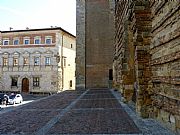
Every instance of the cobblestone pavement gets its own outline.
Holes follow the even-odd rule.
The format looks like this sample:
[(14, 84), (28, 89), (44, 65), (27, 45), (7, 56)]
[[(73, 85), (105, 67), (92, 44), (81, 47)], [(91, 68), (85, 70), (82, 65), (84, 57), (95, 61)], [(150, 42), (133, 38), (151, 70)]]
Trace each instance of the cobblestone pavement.
[(58, 94), (43, 98), (23, 106), (17, 108), (9, 112), (0, 115), (0, 135), (48, 135), (71, 134), (112, 134), (129, 135), (127, 134), (136, 135), (173, 135), (172, 133), (161, 126), (160, 124), (153, 120), (149, 119), (144, 120), (135, 115), (135, 114), (125, 103), (121, 102), (121, 98), (120, 94), (112, 90), (104, 89), (91, 90), (83, 91), (66, 91)]

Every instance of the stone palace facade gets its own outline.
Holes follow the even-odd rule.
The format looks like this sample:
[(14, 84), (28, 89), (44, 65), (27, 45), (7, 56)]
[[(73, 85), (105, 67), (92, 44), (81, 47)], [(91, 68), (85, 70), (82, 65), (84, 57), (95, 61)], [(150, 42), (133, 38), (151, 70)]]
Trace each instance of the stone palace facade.
[(38, 93), (53, 93), (64, 90), (71, 89), (75, 89), (75, 61), (76, 37), (63, 29), (59, 27), (54, 28), (36, 29), (17, 30), (5, 31), (1, 31), (1, 35), (0, 66), (0, 92), (15, 92)]

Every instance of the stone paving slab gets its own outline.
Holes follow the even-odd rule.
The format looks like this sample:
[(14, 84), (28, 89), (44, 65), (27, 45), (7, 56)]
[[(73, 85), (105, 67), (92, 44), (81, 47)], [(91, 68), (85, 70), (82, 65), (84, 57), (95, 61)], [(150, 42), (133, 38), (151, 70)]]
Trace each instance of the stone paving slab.
[(77, 102), (79, 100), (88, 92), (88, 90), (86, 91), (82, 94), (76, 99), (72, 102), (64, 109), (56, 116), (53, 118), (41, 128), (33, 134), (36, 135), (45, 135), (50, 129), (51, 128), (59, 121), (61, 121), (61, 119), (65, 116), (63, 115), (67, 114), (70, 110)]
[(49, 110), (44, 111), (34, 110), (35, 111), (29, 110), (21, 110), (17, 109), (19, 110), (12, 111), (8, 113), (1, 115), (0, 116), (0, 134), (18, 134), (16, 133), (23, 134), (30, 134), (34, 132), (40, 128), (45, 124), (51, 119), (57, 115), (58, 113), (58, 111), (54, 110), (53, 111)]
[(29, 105), (22, 108), (22, 109), (26, 108), (24, 109), (64, 109), (66, 107), (79, 96), (80, 96), (80, 95), (73, 92), (70, 93), (70, 91), (68, 95), (68, 93), (62, 93), (55, 95), (54, 95), (49, 98), (45, 98), (41, 100), (36, 102), (36, 104), (29, 104)]
[(41, 128), (53, 118), (57, 116), (62, 110), (60, 110), (65, 108), (77, 98), (81, 95), (82, 92), (72, 91), (67, 91), (65, 92), (64, 92), (41, 99), (29, 104), (18, 108), (12, 111), (0, 115), (0, 134), (12, 134), (14, 135), (19, 134), (23, 134), (27, 135), (32, 134)]
[(64, 117), (53, 126), (47, 134), (49, 135), (52, 134), (118, 134), (127, 133), (125, 134), (134, 133), (140, 133), (140, 131), (131, 119), (127, 114), (122, 108), (117, 99), (112, 95), (111, 91), (107, 90), (90, 90), (78, 101), (72, 109), (71, 111), (64, 115)]
[(112, 94), (106, 93), (107, 94), (101, 93), (95, 93), (97, 94), (93, 93), (95, 94), (87, 94), (83, 97), (81, 98), (84, 99), (94, 99), (107, 98), (111, 98), (109, 99), (115, 98)]
[(24, 109), (63, 109), (69, 105), (75, 98), (76, 97), (72, 98), (71, 97), (67, 100), (66, 98), (66, 100), (63, 98), (59, 99), (58, 97), (54, 97), (51, 101), (51, 99), (43, 100), (39, 102), (38, 102), (35, 104), (30, 104), (30, 105), (23, 108), (22, 107), (22, 109), (26, 108)]
[(107, 90), (109, 89), (104, 90), (100, 89), (92, 89), (86, 94), (110, 94), (111, 95), (112, 94), (111, 91)]
[(122, 108), (121, 106), (117, 101), (117, 99), (94, 99), (94, 100), (92, 99), (90, 100), (79, 100), (75, 106), (74, 105), (73, 109), (86, 108)]
[(58, 122), (52, 127), (48, 133), (48, 135), (53, 134), (100, 134), (116, 134), (127, 133), (125, 134), (134, 133), (140, 133), (140, 131), (128, 116), (125, 112), (120, 109), (103, 109), (101, 110), (74, 110), (70, 112), (69, 112)]

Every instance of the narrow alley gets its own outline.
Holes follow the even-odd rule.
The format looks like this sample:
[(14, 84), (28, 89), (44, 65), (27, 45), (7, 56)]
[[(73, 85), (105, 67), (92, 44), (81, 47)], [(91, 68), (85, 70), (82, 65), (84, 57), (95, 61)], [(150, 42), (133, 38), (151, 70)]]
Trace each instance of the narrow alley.
[(121, 101), (121, 97), (118, 92), (112, 90), (106, 89), (92, 89), (85, 91), (65, 91), (61, 93), (40, 99), (31, 103), (25, 105), (19, 106), (13, 110), (0, 115), (0, 134), (3, 135), (48, 135), (71, 134), (120, 134), (128, 135), (126, 134), (139, 135), (143, 134), (146, 135), (172, 135), (174, 134), (164, 128), (158, 123), (154, 120), (150, 119), (142, 119), (135, 114), (128, 106)]

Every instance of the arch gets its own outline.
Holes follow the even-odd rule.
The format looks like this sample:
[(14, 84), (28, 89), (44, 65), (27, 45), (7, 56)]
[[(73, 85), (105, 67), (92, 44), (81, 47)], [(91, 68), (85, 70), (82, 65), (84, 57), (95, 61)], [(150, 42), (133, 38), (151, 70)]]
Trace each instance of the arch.
[(53, 54), (53, 51), (49, 50), (48, 49), (47, 51), (43, 53), (47, 54)]
[(35, 51), (31, 54), (39, 54), (39, 55), (43, 53), (39, 51)]
[(30, 55), (30, 52), (26, 51), (25, 51), (21, 54), (26, 55)]
[(4, 52), (1, 54), (5, 55), (9, 55), (9, 53), (8, 52)]
[(2, 54), (3, 57), (9, 57), (10, 53), (6, 52), (2, 52), (4, 53), (1, 53), (0, 54)]
[(19, 57), (20, 55), (20, 53), (16, 51), (11, 54), (13, 57)]

